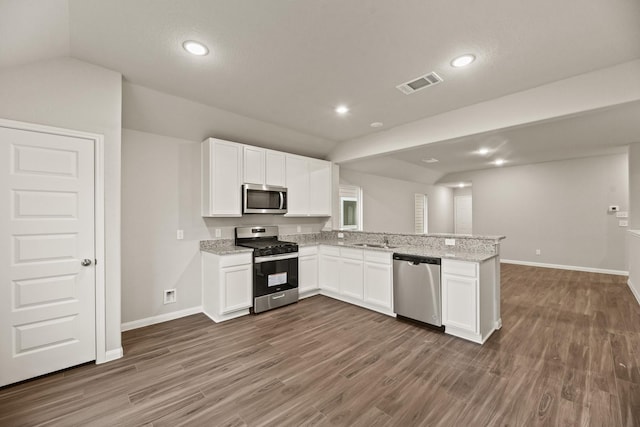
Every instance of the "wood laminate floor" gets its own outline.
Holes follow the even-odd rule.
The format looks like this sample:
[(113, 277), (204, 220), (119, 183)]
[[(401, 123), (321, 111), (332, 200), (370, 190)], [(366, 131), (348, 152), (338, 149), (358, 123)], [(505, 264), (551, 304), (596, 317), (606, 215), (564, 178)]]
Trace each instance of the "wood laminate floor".
[(142, 425), (147, 426), (301, 426), (305, 425), (386, 426), (640, 426), (640, 307), (626, 285), (626, 277), (530, 267), (502, 265), (502, 329), (481, 346), (321, 296), (312, 297), (297, 304), (266, 313), (216, 324), (201, 314), (123, 333), (124, 359), (101, 365), (90, 364), (0, 389), (0, 426)]

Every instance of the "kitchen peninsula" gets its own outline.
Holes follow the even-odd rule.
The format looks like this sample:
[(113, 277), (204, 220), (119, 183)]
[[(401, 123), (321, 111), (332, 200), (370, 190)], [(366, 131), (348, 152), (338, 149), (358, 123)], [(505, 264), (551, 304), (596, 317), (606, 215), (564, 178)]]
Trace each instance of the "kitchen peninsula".
[[(493, 332), (501, 327), (500, 306), (500, 242), (505, 236), (485, 236), (442, 234), (419, 235), (349, 231), (323, 231), (319, 233), (283, 235), (279, 239), (297, 243), (299, 247), (299, 287), (300, 299), (320, 294), (395, 317), (393, 302), (392, 257), (394, 253), (440, 258), (442, 262), (442, 321), (446, 333), (481, 344), (485, 342)], [(231, 239), (201, 241), (203, 271), (214, 262), (225, 266), (224, 259), (244, 253), (248, 260), (247, 248), (237, 247)], [(230, 305), (235, 309), (222, 313), (207, 313), (215, 322), (250, 313), (250, 282), (245, 287), (244, 305), (235, 303)], [(211, 286), (211, 281), (204, 277), (203, 286)], [(222, 290), (225, 285), (218, 283)]]

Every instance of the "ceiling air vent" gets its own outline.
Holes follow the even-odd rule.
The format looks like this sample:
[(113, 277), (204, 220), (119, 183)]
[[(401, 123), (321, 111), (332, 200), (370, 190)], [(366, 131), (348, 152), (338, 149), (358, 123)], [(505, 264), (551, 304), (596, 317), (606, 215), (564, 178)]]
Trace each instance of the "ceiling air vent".
[(434, 71), (425, 75), (402, 84), (396, 86), (400, 91), (407, 95), (411, 94), (415, 92), (437, 84), (443, 81), (441, 77), (436, 74)]

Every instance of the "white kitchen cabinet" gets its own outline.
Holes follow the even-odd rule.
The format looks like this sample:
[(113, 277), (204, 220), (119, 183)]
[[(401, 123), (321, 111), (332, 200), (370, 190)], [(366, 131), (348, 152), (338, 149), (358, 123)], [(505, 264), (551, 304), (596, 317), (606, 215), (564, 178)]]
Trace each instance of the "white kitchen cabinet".
[(388, 252), (374, 251), (370, 251), (364, 250), (364, 299), (365, 304), (376, 307), (384, 311), (393, 312), (393, 284), (392, 261), (392, 254)]
[(265, 149), (251, 146), (244, 146), (243, 149), (244, 162), (243, 160), (244, 177), (243, 182), (249, 184), (254, 184), (265, 185)]
[(359, 249), (345, 248), (340, 248), (339, 290), (340, 294), (348, 298), (352, 298), (362, 302), (364, 292), (363, 275), (363, 250)]
[(202, 217), (238, 217), (242, 216), (241, 207), (242, 164), (243, 158), (242, 145), (228, 141), (210, 138), (202, 142)]
[(299, 272), (298, 276), (299, 292), (300, 298), (303, 298), (317, 294), (319, 289), (318, 264), (318, 250), (317, 246), (305, 246), (299, 248)]
[(288, 212), (285, 216), (331, 216), (332, 172), (331, 163), (326, 161), (306, 157), (286, 154), (286, 186), (288, 189)]
[(284, 216), (308, 216), (309, 196), (309, 182), (308, 159), (300, 156), (286, 155), (286, 186), (288, 190), (288, 213)]
[(339, 248), (330, 246), (320, 246), (319, 251), (319, 284), (321, 291), (325, 291), (337, 295), (339, 294), (339, 284), (340, 252)]
[(271, 185), (275, 186), (286, 187), (286, 168), (285, 153), (270, 150), (266, 150), (265, 159), (265, 181), (266, 185)]
[(311, 196), (309, 199), (309, 216), (332, 216), (332, 205), (331, 201), (332, 193), (332, 168), (331, 163), (323, 160), (309, 159), (309, 193)]
[(360, 249), (327, 245), (319, 245), (319, 276), (320, 294), (327, 296), (388, 315), (395, 316), (393, 312), (393, 303), (392, 264), (390, 252), (364, 250)]
[(244, 162), (244, 183), (250, 184), (267, 185), (285, 187), (286, 182), (285, 169), (285, 153), (257, 147), (245, 145), (243, 148)]
[(495, 260), (491, 259), (481, 263), (447, 259), (443, 259), (441, 264), (442, 270), (442, 320), (446, 333), (479, 343), (484, 343), (491, 333), (500, 327), (500, 319), (493, 318), (497, 312), (495, 304), (500, 295), (496, 293), (496, 279)]
[(201, 252), (202, 262), (203, 300), (203, 312), (216, 322), (220, 322), (244, 315), (249, 314), (249, 309), (252, 305), (252, 287), (253, 273), (252, 252), (226, 255), (218, 255), (206, 252)]

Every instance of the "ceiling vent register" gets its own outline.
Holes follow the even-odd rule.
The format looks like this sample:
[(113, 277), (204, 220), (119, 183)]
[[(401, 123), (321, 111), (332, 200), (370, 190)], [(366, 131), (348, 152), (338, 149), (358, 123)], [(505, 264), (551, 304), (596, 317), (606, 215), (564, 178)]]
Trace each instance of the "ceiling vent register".
[(407, 95), (411, 94), (420, 90), (433, 86), (442, 82), (443, 80), (439, 75), (434, 72), (432, 72), (425, 75), (402, 84), (396, 86), (400, 91)]

